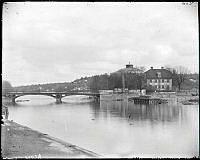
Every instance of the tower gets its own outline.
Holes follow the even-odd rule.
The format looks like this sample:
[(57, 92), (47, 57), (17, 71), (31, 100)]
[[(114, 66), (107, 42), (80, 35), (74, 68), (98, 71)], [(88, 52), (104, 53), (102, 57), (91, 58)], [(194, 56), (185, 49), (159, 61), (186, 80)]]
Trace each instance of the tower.
[(133, 68), (133, 65), (131, 63), (130, 65), (130, 60), (129, 63), (129, 64), (126, 65), (126, 68)]

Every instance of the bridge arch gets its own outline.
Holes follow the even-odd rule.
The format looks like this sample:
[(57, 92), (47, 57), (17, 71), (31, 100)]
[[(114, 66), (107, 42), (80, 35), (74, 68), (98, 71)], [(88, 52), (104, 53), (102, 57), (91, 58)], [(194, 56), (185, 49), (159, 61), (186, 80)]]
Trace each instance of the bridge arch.
[(36, 95), (32, 94), (34, 95), (28, 94), (30, 95), (24, 94), (22, 95), (18, 95), (14, 97), (16, 99), (20, 97), (32, 95), (30, 96), (46, 96), (51, 97), (55, 99), (55, 97), (51, 95)]
[(30, 96), (46, 96), (51, 97), (55, 99), (56, 99), (56, 103), (62, 103), (61, 98), (62, 100), (62, 97), (57, 95), (51, 94), (38, 94), (40, 95), (32, 94), (18, 94), (20, 95), (16, 94), (18, 95), (12, 95), (11, 98), (14, 105), (16, 103), (16, 99), (20, 97), (32, 95)]

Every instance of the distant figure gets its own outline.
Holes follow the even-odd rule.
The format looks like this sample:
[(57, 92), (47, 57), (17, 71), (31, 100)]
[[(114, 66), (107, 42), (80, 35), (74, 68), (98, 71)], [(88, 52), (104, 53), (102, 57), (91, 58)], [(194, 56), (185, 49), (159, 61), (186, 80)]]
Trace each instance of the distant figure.
[(131, 112), (128, 117), (130, 120), (131, 116)]
[(5, 119), (8, 119), (9, 111), (8, 112), (8, 108), (9, 107), (5, 106)]
[[(130, 113), (128, 117), (128, 120), (130, 120), (131, 116), (133, 114)], [(133, 125), (133, 123), (129, 123), (129, 125)], [(130, 121), (130, 122), (131, 122), (132, 121)]]

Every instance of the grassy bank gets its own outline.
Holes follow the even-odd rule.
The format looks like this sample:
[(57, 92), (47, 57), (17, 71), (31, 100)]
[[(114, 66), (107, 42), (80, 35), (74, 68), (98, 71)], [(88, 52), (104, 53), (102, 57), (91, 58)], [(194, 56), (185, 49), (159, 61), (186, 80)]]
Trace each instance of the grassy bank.
[(16, 123), (12, 121), (6, 120), (3, 125), (2, 123), (1, 126), (1, 154), (3, 158), (55, 158), (53, 157), (61, 158), (67, 158), (86, 157), (90, 158), (95, 157), (100, 157), (97, 154), (79, 147), (65, 142), (61, 140), (52, 137), (46, 134), (41, 133), (37, 131), (35, 131), (29, 128)]

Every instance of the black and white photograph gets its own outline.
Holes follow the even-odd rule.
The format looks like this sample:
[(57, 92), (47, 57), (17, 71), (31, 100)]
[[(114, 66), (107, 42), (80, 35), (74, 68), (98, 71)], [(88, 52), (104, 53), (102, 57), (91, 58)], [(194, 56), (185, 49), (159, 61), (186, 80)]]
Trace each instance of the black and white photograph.
[(199, 158), (199, 33), (198, 2), (67, 2), (45, 1), (27, 2), (3, 2), (2, 7), (2, 95), (1, 142), (1, 158), (6, 159), (14, 159), (19, 158), (32, 159), (55, 158), (142, 158)]

